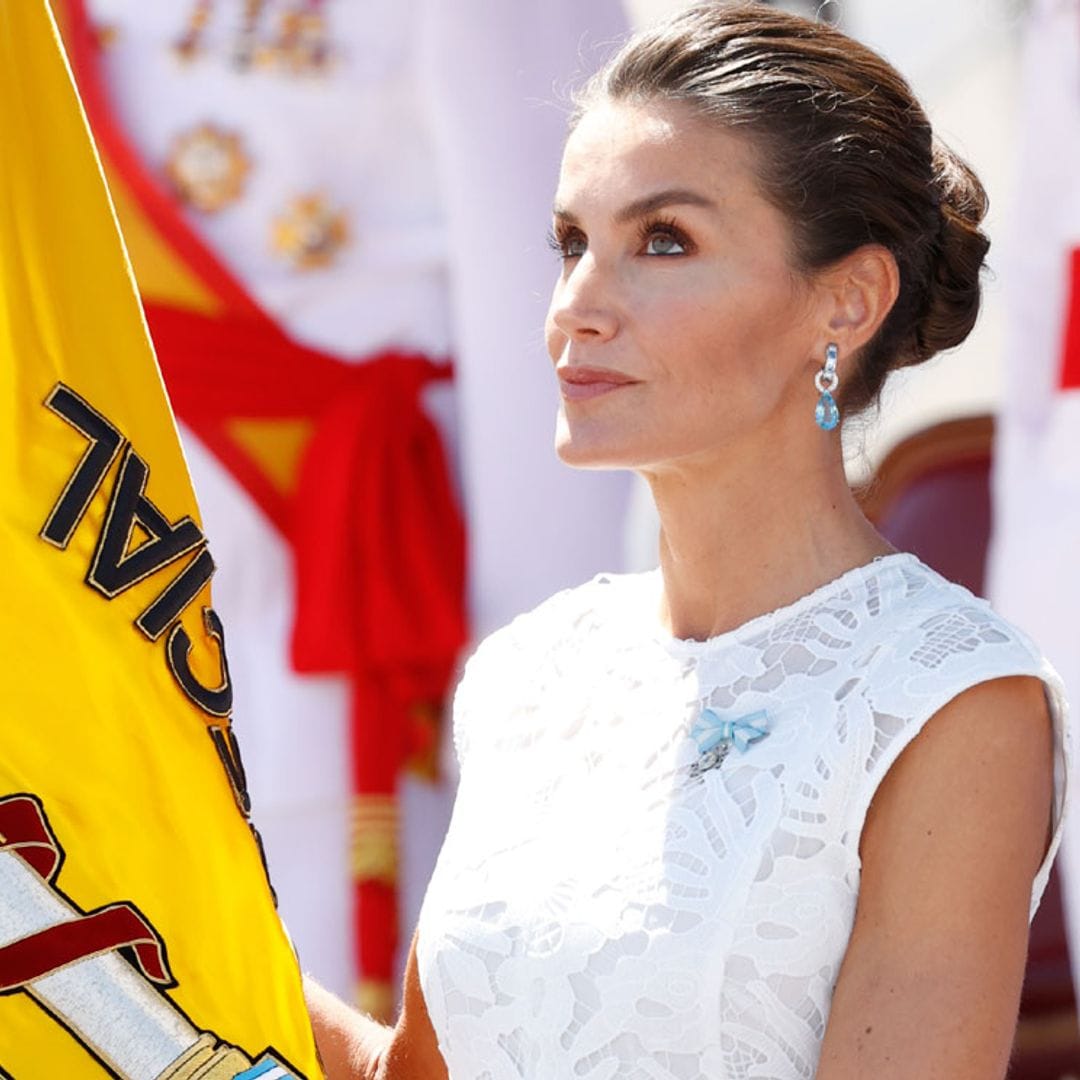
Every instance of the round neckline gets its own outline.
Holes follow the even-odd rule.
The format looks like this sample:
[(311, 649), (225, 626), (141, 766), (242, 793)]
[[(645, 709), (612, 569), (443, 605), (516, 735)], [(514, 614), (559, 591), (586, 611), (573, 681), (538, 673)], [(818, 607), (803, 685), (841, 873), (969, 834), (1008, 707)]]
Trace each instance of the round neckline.
[(663, 628), (656, 613), (663, 587), (662, 570), (658, 567), (644, 573), (649, 586), (651, 636), (673, 655), (689, 657), (709, 650), (731, 638), (755, 632), (766, 624), (780, 619), (793, 617), (831, 593), (840, 591), (854, 583), (859, 583), (887, 568), (919, 561), (913, 553), (901, 551), (875, 556), (870, 562), (853, 567), (793, 601), (777, 608), (757, 615), (737, 626), (706, 639), (678, 638)]

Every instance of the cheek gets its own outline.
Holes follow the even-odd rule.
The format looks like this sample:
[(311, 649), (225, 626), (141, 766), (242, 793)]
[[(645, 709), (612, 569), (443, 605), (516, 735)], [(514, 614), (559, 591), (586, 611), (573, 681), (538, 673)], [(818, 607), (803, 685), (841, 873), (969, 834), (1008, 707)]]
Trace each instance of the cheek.
[(714, 288), (695, 288), (689, 282), (687, 287), (657, 295), (641, 295), (631, 307), (637, 335), (656, 366), (683, 381), (708, 382), (725, 367), (725, 357), (734, 351), (733, 341), (742, 335), (738, 319)]
[(667, 322), (683, 340), (694, 340), (701, 345), (709, 345), (721, 355), (729, 356), (771, 352), (788, 334), (795, 319), (792, 296), (781, 274), (744, 274), (702, 283), (698, 289), (688, 289), (670, 305)]
[(687, 414), (731, 409), (753, 415), (772, 406), (782, 391), (785, 365), (777, 360), (790, 352), (791, 305), (785, 289), (767, 280), (752, 283), (743, 279), (718, 288), (715, 281), (670, 294), (662, 304), (643, 300), (637, 309), (638, 325), (655, 370), (663, 371), (676, 391)]

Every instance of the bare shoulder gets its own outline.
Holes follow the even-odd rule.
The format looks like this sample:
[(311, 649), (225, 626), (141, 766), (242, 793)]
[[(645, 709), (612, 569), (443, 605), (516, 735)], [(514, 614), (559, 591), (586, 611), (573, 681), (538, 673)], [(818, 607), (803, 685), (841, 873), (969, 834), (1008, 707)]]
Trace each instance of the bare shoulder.
[(836, 989), (821, 1059), (820, 1080), (872, 1075), (887, 1080), (911, 1077), (983, 1080), (1006, 1073), (1025, 963), (1032, 882), (1046, 851), (1053, 795), (1053, 728), (1041, 680), (1026, 675), (983, 682), (961, 693), (940, 709), (894, 763), (873, 797), (860, 842), (861, 878), (855, 924)]
[[(938, 711), (889, 770), (871, 802), (860, 845), (863, 868), (862, 892), (877, 874), (900, 860), (911, 861), (909, 844), (916, 844), (920, 859), (944, 857), (951, 863), (971, 861), (982, 864), (998, 845), (1019, 844), (1024, 850), (1012, 851), (1032, 876), (1043, 856), (1053, 791), (1053, 728), (1042, 681), (1030, 675), (992, 679), (964, 690)], [(966, 841), (978, 841), (969, 853)]]

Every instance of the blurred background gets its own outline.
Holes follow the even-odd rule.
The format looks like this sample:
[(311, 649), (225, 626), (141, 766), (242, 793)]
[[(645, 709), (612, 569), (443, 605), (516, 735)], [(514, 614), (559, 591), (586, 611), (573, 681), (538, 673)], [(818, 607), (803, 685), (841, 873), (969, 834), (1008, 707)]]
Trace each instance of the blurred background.
[[(544, 243), (571, 92), (632, 29), (680, 9), (678, 0), (220, 0), (52, 0), (103, 159), (217, 562), (214, 595), (228, 632), (238, 734), (280, 907), (306, 970), (378, 1016), (393, 1015), (397, 979), (452, 806), (456, 767), (446, 707), (464, 657), (478, 639), (554, 592), (603, 571), (656, 565), (656, 519), (634, 477), (567, 471), (551, 452), (557, 392), (542, 342), (543, 315), (557, 262)], [(1080, 693), (1080, 645), (1071, 613), (1080, 609), (1080, 67), (1080, 0), (838, 0), (774, 4), (831, 23), (882, 52), (912, 82), (940, 136), (972, 164), (990, 194), (991, 266), (980, 323), (962, 348), (890, 379), (878, 410), (845, 426), (845, 459), (870, 515), (890, 539), (984, 596), (1034, 636)], [(1031, 1080), (1080, 1074), (1067, 934), (1070, 850), (1036, 920), (1014, 1076)]]

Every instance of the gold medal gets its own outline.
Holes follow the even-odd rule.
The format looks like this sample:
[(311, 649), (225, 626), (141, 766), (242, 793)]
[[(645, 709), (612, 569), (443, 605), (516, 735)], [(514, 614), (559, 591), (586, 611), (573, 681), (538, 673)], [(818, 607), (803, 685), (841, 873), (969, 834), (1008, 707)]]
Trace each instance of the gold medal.
[(290, 261), (295, 268), (305, 270), (330, 266), (348, 239), (349, 231), (345, 212), (331, 205), (324, 195), (316, 193), (293, 198), (284, 212), (274, 219), (272, 227), (272, 246), (274, 251)]
[(243, 149), (239, 135), (224, 130), (207, 122), (175, 138), (166, 165), (166, 172), (182, 202), (203, 212), (214, 213), (235, 201), (242, 193), (251, 162)]

